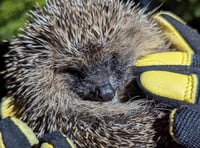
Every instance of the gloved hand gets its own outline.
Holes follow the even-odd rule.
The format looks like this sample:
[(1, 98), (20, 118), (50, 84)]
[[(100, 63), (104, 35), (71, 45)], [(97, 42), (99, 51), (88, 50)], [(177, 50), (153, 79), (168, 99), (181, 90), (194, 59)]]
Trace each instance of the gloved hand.
[(135, 69), (135, 73), (139, 75), (137, 79), (139, 85), (146, 94), (154, 97), (157, 101), (164, 102), (170, 104), (176, 108), (171, 112), (170, 117), (170, 127), (169, 131), (173, 139), (187, 147), (198, 148), (200, 147), (200, 88), (199, 84), (200, 76), (200, 34), (185, 24), (182, 20), (175, 16), (169, 13), (165, 12), (161, 12), (154, 17), (161, 27), (165, 34), (167, 38), (172, 44), (177, 51), (173, 52), (158, 53), (146, 56), (137, 61)]
[(6, 118), (2, 120), (0, 120), (0, 147), (3, 148), (21, 148), (23, 145), (23, 148), (30, 148), (38, 144), (39, 142), (38, 140), (32, 131), (26, 124), (19, 120), (13, 117), (9, 118)]
[(1, 117), (0, 124), (0, 148), (34, 148), (62, 148), (74, 148), (74, 147), (71, 141), (66, 137), (59, 132), (55, 132), (46, 134), (44, 135), (39, 139), (37, 139), (37, 138), (31, 129), (25, 123), (14, 117), (15, 113), (13, 111), (13, 107), (11, 101), (12, 100), (8, 98), (4, 98), (1, 100), (0, 107), (0, 113)]

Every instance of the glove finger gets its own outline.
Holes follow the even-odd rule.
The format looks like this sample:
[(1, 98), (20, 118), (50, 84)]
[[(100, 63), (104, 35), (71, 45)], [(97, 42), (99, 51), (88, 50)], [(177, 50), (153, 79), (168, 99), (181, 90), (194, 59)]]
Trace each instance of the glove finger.
[(141, 89), (145, 91), (143, 92), (151, 96), (156, 99), (156, 100), (161, 102), (165, 102), (172, 105), (176, 107), (182, 104), (187, 103), (193, 103), (200, 104), (198, 93), (199, 93), (198, 85), (199, 83), (199, 76), (194, 74), (190, 75), (186, 75), (182, 74), (169, 72), (165, 71), (148, 71), (141, 74), (137, 81)]
[(193, 55), (191, 54), (189, 54), (185, 52), (165, 52), (161, 53), (157, 53), (148, 55), (140, 59), (136, 62), (135, 66), (144, 66), (161, 65), (181, 65), (188, 66), (192, 65), (193, 59)]
[(200, 112), (193, 110), (193, 109), (186, 106), (184, 106), (177, 109), (173, 110), (170, 115), (170, 124), (169, 126), (170, 134), (175, 141), (187, 147), (194, 148), (199, 148), (200, 146), (200, 123)]
[(6, 118), (2, 120), (0, 120), (0, 147), (3, 148), (11, 148), (15, 147), (16, 148), (21, 148), (23, 145), (23, 148), (29, 148), (33, 146), (38, 144), (39, 142), (38, 140), (32, 131), (26, 124), (19, 120), (13, 117), (11, 118)]
[(200, 53), (200, 34), (196, 31), (190, 27), (186, 25), (185, 24), (181, 19), (174, 15), (168, 12), (160, 12), (154, 16), (155, 19), (159, 24), (166, 35), (166, 36), (174, 46), (177, 50), (184, 51), (191, 53)]
[(134, 68), (133, 66), (133, 71), (134, 75), (138, 75), (145, 71), (154, 70), (158, 70), (167, 71), (176, 72), (184, 74), (192, 74), (190, 73), (199, 74), (200, 72), (200, 55), (198, 54), (191, 54), (184, 52), (165, 52), (161, 53), (157, 53), (148, 55), (136, 61)]
[(70, 139), (64, 136), (59, 132), (52, 132), (54, 133), (47, 134), (43, 136), (40, 140), (40, 144), (41, 146), (39, 147), (44, 148), (74, 148), (74, 146), (72, 142), (71, 143)]

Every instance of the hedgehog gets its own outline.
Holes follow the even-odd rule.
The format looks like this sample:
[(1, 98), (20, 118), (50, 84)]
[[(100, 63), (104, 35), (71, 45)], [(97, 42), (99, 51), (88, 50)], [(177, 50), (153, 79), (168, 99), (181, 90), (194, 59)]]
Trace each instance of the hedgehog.
[[(17, 117), (26, 123), (31, 127), (38, 137), (54, 131), (60, 131), (71, 139), (76, 147), (155, 147), (161, 145), (165, 147), (176, 145), (170, 137), (167, 130), (168, 126), (168, 119), (169, 110), (145, 96), (137, 89), (132, 68), (137, 59), (149, 54), (159, 52), (170, 51), (169, 43), (166, 39), (159, 27), (152, 17), (152, 12), (147, 13), (132, 2), (130, 1), (124, 3), (117, 0), (47, 0), (45, 9), (39, 6), (30, 12), (31, 19), (27, 21), (21, 32), (11, 42), (10, 49), (6, 55), (6, 87), (8, 91), (7, 95), (11, 97)], [(132, 85), (131, 89), (127, 88)]]

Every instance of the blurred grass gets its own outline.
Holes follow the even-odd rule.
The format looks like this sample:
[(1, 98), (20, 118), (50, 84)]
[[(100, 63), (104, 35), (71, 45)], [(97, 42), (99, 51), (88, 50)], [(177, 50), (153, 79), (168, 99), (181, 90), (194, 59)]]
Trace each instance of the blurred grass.
[[(33, 8), (36, 3), (36, 2), (41, 5), (45, 5), (45, 0), (1, 0), (0, 3), (0, 41), (5, 40), (9, 40), (12, 36), (17, 34), (19, 32), (19, 28), (21, 28), (24, 24), (25, 20), (29, 17), (26, 15), (29, 10)], [(196, 19), (200, 20), (200, 0), (142, 0), (153, 3), (157, 3), (158, 5), (163, 4), (161, 5), (166, 6), (169, 8), (181, 17), (188, 22), (193, 20)], [(136, 0), (134, 1), (138, 1), (140, 0)]]

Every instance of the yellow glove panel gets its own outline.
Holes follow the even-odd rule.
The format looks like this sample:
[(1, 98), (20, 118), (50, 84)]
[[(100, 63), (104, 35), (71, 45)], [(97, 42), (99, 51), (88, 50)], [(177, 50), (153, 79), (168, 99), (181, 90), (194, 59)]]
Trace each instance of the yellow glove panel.
[(53, 145), (50, 144), (46, 142), (42, 143), (43, 144), (39, 147), (42, 148), (54, 148)]
[(192, 59), (192, 54), (190, 54), (183, 52), (166, 52), (162, 53), (157, 53), (149, 55), (146, 56), (140, 59), (136, 62), (135, 66), (145, 66), (162, 65), (183, 65), (187, 66), (191, 65)]
[(198, 84), (197, 76), (195, 75), (185, 75), (176, 73), (160, 71), (149, 71), (142, 73), (140, 77), (140, 82), (144, 88), (145, 89), (149, 91), (151, 93), (162, 97), (171, 98), (181, 101), (184, 101), (190, 103), (195, 103), (196, 99), (197, 84)]
[(0, 131), (0, 148), (6, 148), (5, 145), (5, 143), (3, 141), (2, 133)]
[(23, 122), (16, 118), (12, 117), (11, 119), (16, 126), (17, 124), (17, 126), (23, 134), (25, 136), (26, 136), (27, 139), (31, 145), (33, 145), (40, 142), (38, 140), (37, 138), (31, 129)]

